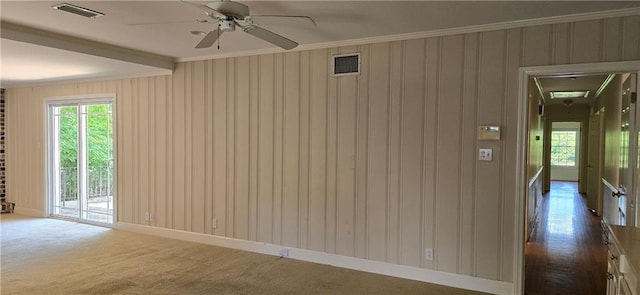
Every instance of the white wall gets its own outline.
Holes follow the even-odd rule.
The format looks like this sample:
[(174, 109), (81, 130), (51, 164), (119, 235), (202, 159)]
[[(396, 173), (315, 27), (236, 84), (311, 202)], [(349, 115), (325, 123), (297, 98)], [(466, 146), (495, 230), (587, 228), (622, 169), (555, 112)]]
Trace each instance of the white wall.
[[(118, 221), (145, 225), (144, 212), (156, 213), (151, 226), (265, 242), (507, 282), (513, 282), (515, 189), (518, 69), (525, 66), (631, 60), (640, 59), (640, 15), (502, 30), (338, 48), (180, 63), (173, 75), (154, 77), (7, 89), (7, 198), (26, 210), (44, 211), (44, 97), (97, 93), (117, 93), (118, 147)], [(328, 76), (330, 55), (357, 51), (362, 54), (362, 75), (337, 78)], [(503, 129), (501, 141), (476, 141), (477, 125), (501, 125)], [(476, 161), (478, 147), (493, 148), (493, 161)], [(434, 248), (435, 260), (424, 259), (425, 248)], [(212, 217), (220, 221), (216, 230), (210, 227)]]

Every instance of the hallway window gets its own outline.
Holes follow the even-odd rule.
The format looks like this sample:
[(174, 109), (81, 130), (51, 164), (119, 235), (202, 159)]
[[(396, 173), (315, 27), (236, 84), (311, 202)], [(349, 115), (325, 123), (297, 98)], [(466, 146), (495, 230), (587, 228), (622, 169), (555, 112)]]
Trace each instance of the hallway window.
[(551, 138), (551, 165), (556, 166), (576, 166), (576, 147), (577, 131), (552, 131)]

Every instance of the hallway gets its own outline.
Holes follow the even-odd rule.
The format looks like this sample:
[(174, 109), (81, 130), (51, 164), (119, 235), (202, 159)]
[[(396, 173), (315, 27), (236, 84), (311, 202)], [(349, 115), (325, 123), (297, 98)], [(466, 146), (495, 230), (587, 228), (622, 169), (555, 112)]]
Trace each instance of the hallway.
[(551, 182), (551, 191), (543, 197), (538, 217), (539, 222), (526, 245), (525, 272), (525, 294), (531, 295), (546, 294), (606, 294), (606, 247), (602, 242), (600, 222), (600, 217), (595, 216), (587, 209), (586, 199), (579, 194), (576, 182), (555, 182)]

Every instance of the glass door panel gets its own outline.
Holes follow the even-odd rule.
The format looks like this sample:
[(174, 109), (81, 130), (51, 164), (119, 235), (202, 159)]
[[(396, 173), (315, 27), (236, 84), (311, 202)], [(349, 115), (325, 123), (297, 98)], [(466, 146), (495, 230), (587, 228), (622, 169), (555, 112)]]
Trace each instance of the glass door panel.
[(54, 214), (70, 217), (79, 217), (79, 211), (78, 172), (78, 111), (78, 106), (53, 107), (54, 142), (53, 146), (56, 156), (54, 160), (54, 170), (56, 177), (54, 184), (55, 189), (54, 206)]
[(113, 128), (111, 105), (100, 104), (102, 105), (92, 105), (86, 106), (81, 114), (85, 129), (86, 140), (84, 142), (86, 153), (86, 159), (85, 163), (86, 171), (86, 206), (83, 208), (86, 213), (85, 218), (92, 221), (107, 223), (112, 223), (113, 209), (113, 169), (112, 165), (113, 159)]

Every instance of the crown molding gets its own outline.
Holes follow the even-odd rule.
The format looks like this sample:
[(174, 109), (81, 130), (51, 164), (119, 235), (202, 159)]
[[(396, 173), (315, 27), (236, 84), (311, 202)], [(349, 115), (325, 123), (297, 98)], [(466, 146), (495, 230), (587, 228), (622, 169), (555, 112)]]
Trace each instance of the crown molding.
[(635, 8), (631, 8), (583, 13), (513, 21), (489, 24), (438, 30), (409, 33), (375, 37), (355, 39), (312, 44), (304, 44), (299, 46), (292, 50), (287, 51), (277, 48), (241, 51), (222, 54), (183, 58), (176, 58), (176, 62), (184, 62), (249, 56), (310, 50), (342, 47), (387, 42), (454, 35), (518, 28), (531, 26), (544, 25), (600, 19), (640, 15), (640, 7)]

